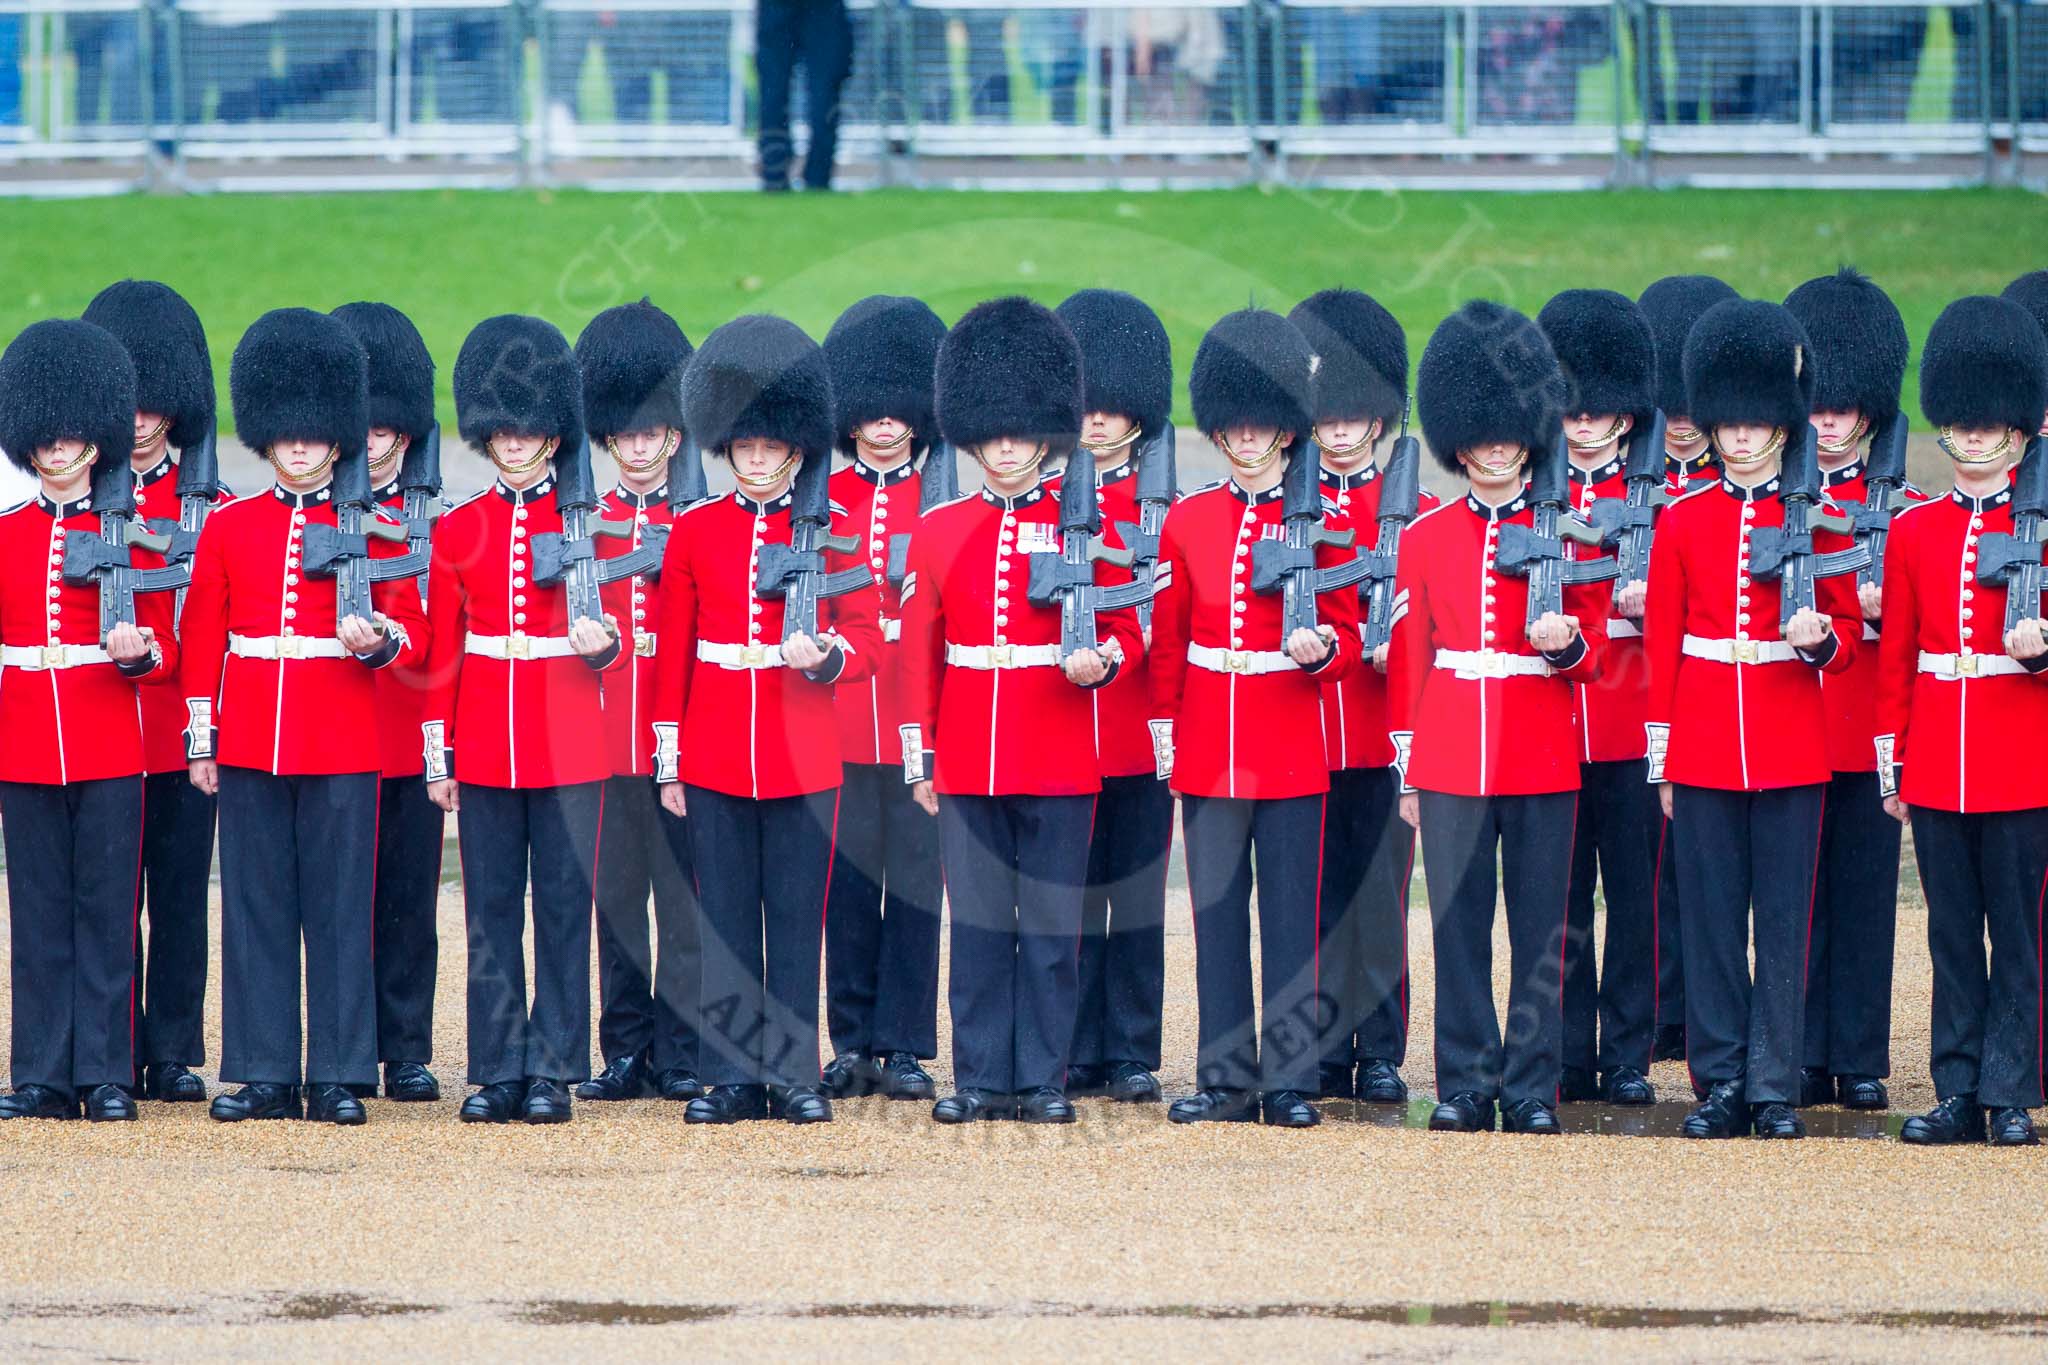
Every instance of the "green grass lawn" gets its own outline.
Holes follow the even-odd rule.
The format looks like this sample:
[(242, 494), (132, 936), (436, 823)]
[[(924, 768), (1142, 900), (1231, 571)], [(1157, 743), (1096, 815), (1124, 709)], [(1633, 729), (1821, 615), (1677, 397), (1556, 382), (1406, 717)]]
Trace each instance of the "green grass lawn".
[(412, 314), (439, 360), (444, 416), (452, 416), (446, 378), (465, 330), (488, 313), (539, 312), (574, 334), (599, 309), (646, 294), (675, 314), (694, 340), (739, 312), (777, 311), (821, 336), (841, 308), (871, 292), (917, 293), (950, 321), (979, 299), (1016, 291), (1054, 302), (1082, 286), (1120, 286), (1147, 298), (1169, 325), (1182, 379), (1203, 329), (1247, 300), (1283, 311), (1312, 290), (1339, 284), (1368, 290), (1400, 316), (1418, 354), (1431, 326), (1464, 299), (1484, 295), (1532, 312), (1559, 288), (1602, 285), (1634, 294), (1659, 275), (1714, 272), (1750, 295), (1778, 298), (1803, 279), (1849, 261), (1868, 271), (1897, 298), (1917, 344), (1944, 303), (1964, 293), (1995, 292), (2019, 272), (2048, 265), (2048, 199), (2012, 191), (1822, 193), (1694, 191), (1506, 195), (1238, 190), (1140, 194), (875, 193), (818, 197), (735, 194), (469, 193), (182, 197), (0, 203), (0, 338), (45, 315), (76, 315), (104, 283), (126, 274), (166, 279), (193, 299), (208, 326), (224, 401), (232, 345), (252, 319), (271, 307), (385, 299)]

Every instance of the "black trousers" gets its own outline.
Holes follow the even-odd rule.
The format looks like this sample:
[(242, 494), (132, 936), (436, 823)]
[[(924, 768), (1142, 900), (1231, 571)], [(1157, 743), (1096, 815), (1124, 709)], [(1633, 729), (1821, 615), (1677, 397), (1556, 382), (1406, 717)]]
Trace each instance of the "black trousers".
[[(1648, 783), (1646, 759), (1581, 763), (1581, 787), (1573, 845), (1564, 960), (1564, 1066), (1606, 1073), (1623, 1066), (1647, 1073), (1651, 1064), (1657, 1013), (1657, 945), (1656, 864), (1662, 821), (1657, 788)], [(1595, 944), (1595, 881), (1604, 893), (1606, 912), (1604, 944)]]
[[(1755, 791), (1730, 791), (1677, 784), (1673, 793), (1679, 880), (1685, 907), (1683, 926), (1687, 1005), (1688, 1062), (1695, 1085), (1745, 1079), (1747, 1101), (1793, 1103), (1798, 1097), (1808, 938), (1825, 787), (1819, 784)], [(1755, 967), (1751, 973), (1752, 919)]]
[(437, 900), (442, 866), (445, 814), (427, 797), (425, 780), (418, 776), (383, 778), (380, 783), (374, 909), (373, 948), (376, 1000), (377, 1057), (381, 1061), (426, 1063), (432, 1060), (433, 1007), (438, 965)]
[[(377, 1081), (372, 926), (380, 776), (375, 773), (282, 776), (223, 764), (218, 771), (223, 900), (222, 1080), (243, 1083), (370, 1085)], [(304, 1038), (301, 1029), (301, 947), (304, 953)]]
[(1319, 977), (1325, 1023), (1320, 1060), (1330, 1066), (1346, 1066), (1372, 1059), (1405, 1062), (1409, 1000), (1407, 945), (1408, 890), (1414, 854), (1414, 833), (1397, 815), (1399, 779), (1393, 768), (1333, 770), (1324, 827), (1318, 932)]
[(1888, 1076), (1890, 1072), (1889, 1035), (1902, 826), (1883, 810), (1875, 773), (1835, 772), (1828, 786), (1822, 821), (1809, 946), (1803, 1064), (1836, 1075)]
[[(1678, 887), (1676, 842), (1673, 822), (1662, 818), (1660, 809), (1652, 814), (1658, 830), (1655, 867), (1656, 973), (1657, 1008), (1656, 1021), (1658, 1028), (1685, 1027), (1686, 1003), (1683, 967), (1682, 903)], [(1657, 800), (1653, 787), (1652, 800)]]
[[(1931, 1072), (1939, 1098), (1974, 1093), (1985, 1106), (2031, 1108), (2041, 1106), (2041, 930), (2044, 898), (2048, 898), (2048, 809), (1966, 815), (1912, 806), (1914, 845), (1929, 910), (1929, 944), (1933, 968)], [(1985, 941), (1991, 945), (1987, 970)]]
[(0, 828), (6, 854), (11, 954), (11, 1082), (16, 1088), (34, 1083), (72, 1092), (133, 1080), (134, 906), (144, 807), (144, 779), (138, 776), (59, 784), (0, 782)]
[(1064, 1084), (1078, 1003), (1078, 945), (1094, 796), (965, 796), (945, 795), (938, 801), (941, 850), (952, 920), (949, 1000), (952, 1018), (955, 1083), (960, 1087), (1011, 1093)]
[(1166, 782), (1149, 775), (1106, 778), (1094, 809), (1079, 948), (1079, 1005), (1071, 1052), (1071, 1063), (1090, 1066), (1129, 1060), (1155, 1071), (1160, 1067), (1164, 982), (1164, 925), (1167, 867), (1172, 838), (1174, 796)]
[[(1439, 1097), (1465, 1092), (1511, 1105), (1530, 1098), (1551, 1106), (1558, 1102), (1562, 1052), (1562, 968), (1567, 898), (1577, 792), (1521, 796), (1471, 797), (1423, 791), (1419, 800), (1421, 844), (1432, 915), (1436, 970), (1435, 1049)], [(1510, 960), (1507, 1027), (1504, 1034), (1494, 1005), (1492, 937), (1497, 889), (1496, 852), (1504, 884)]]
[[(1317, 928), (1325, 795), (1266, 800), (1183, 796), (1183, 836), (1194, 915), (1198, 1004), (1198, 1084), (1204, 1088), (1317, 1093), (1318, 1042), (1324, 1023), (1318, 991)], [(1255, 1009), (1251, 956), (1250, 908), (1256, 856), (1260, 951), (1260, 992)]]
[[(688, 824), (660, 807), (657, 783), (647, 776), (613, 776), (605, 783), (604, 826), (595, 873), (597, 955), (600, 993), (598, 1048), (607, 1063), (628, 1054), (645, 1052), (654, 1071), (697, 1070), (701, 974), (699, 921)], [(650, 944), (649, 897), (653, 904), (653, 940)]]
[(845, 766), (825, 928), (828, 1032), (835, 1052), (858, 1050), (879, 1054), (905, 1050), (924, 1060), (936, 1056), (942, 887), (937, 821), (915, 805), (899, 766), (849, 764)]
[(806, 116), (811, 131), (803, 171), (806, 186), (829, 189), (836, 152), (842, 87), (852, 72), (853, 30), (842, 0), (760, 0), (756, 15), (756, 59), (760, 93), (759, 142), (763, 183), (776, 186), (787, 181), (792, 153), (790, 133), (790, 93), (794, 69), (800, 62), (805, 70)]
[(137, 993), (135, 1056), (139, 1065), (171, 1061), (193, 1067), (204, 1062), (203, 1013), (208, 971), (207, 915), (215, 837), (216, 799), (194, 788), (185, 770), (147, 776), (144, 780), (141, 867), (134, 910), (138, 919), (147, 913), (148, 935), (134, 934), (134, 971)]
[[(588, 1078), (590, 1050), (589, 985), (593, 883), (603, 805), (602, 782), (538, 788), (507, 788), (462, 784), (458, 835), (465, 890), (467, 973), (468, 1082), (480, 1086), (540, 1077), (572, 1082)], [(524, 936), (530, 866), (534, 935), (534, 992), (528, 1008)]]
[(711, 1085), (814, 1086), (821, 1076), (818, 1042), (821, 947), (839, 789), (760, 801), (687, 786), (688, 823), (702, 910), (702, 992), (701, 1079)]

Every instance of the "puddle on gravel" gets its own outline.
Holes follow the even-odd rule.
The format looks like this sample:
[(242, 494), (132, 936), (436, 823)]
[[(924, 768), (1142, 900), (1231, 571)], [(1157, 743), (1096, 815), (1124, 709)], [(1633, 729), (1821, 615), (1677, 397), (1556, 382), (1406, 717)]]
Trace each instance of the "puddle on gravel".
[(287, 1321), (327, 1321), (340, 1319), (397, 1316), (440, 1311), (436, 1306), (374, 1299), (347, 1293), (297, 1294), (277, 1302), (270, 1310), (270, 1318)]
[(872, 1177), (876, 1172), (865, 1168), (808, 1166), (804, 1167), (779, 1167), (772, 1173), (789, 1178), (812, 1180), (851, 1180)]
[[(1565, 1134), (1571, 1135), (1681, 1137), (1683, 1122), (1694, 1106), (1676, 1101), (1638, 1107), (1573, 1102), (1559, 1106), (1557, 1112)], [(1907, 1115), (1897, 1112), (1863, 1112), (1832, 1108), (1812, 1108), (1799, 1111), (1810, 1138), (1869, 1140), (1896, 1138)], [(1337, 1099), (1318, 1102), (1326, 1120), (1395, 1128), (1426, 1129), (1435, 1101), (1420, 1097), (1402, 1104), (1377, 1104)]]
[(1989, 1311), (1826, 1313), (1755, 1308), (1687, 1309), (1598, 1305), (1561, 1302), (1473, 1302), (1449, 1304), (1359, 1304), (1306, 1302), (1241, 1305), (1157, 1305), (1139, 1306), (1039, 1303), (1007, 1307), (883, 1302), (807, 1305), (654, 1304), (549, 1300), (526, 1303), (516, 1311), (522, 1320), (532, 1325), (655, 1326), (741, 1318), (782, 1319), (985, 1320), (1004, 1318), (1178, 1319), (1212, 1321), (1324, 1320), (1374, 1324), (1471, 1328), (1556, 1325), (1609, 1330), (1709, 1329), (1783, 1325), (1862, 1326), (1888, 1330), (1927, 1329), (2048, 1337), (2048, 1315)]

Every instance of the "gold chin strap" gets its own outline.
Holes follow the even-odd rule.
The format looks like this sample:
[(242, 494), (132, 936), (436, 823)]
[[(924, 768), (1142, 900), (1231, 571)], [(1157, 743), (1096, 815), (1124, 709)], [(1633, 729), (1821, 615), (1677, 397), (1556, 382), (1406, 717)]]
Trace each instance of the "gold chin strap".
[(75, 459), (59, 467), (53, 467), (46, 464), (40, 459), (31, 456), (37, 470), (42, 476), (54, 479), (61, 479), (75, 471), (95, 458), (98, 452), (95, 444), (87, 443), (82, 446), (80, 455)]
[(1238, 455), (1222, 431), (1211, 433), (1211, 440), (1225, 455), (1228, 460), (1237, 470), (1247, 473), (1254, 473), (1268, 466), (1282, 449), (1281, 434), (1277, 429), (1272, 440), (1264, 451), (1255, 457), (1245, 458)]
[[(304, 474), (288, 476), (294, 481), (302, 483), (317, 477), (328, 469), (334, 462), (338, 455), (338, 446), (330, 443), (324, 456), (320, 463)], [(265, 449), (265, 458), (277, 466), (273, 447)], [(279, 477), (285, 477), (282, 467), (278, 466)]]
[(1381, 424), (1376, 420), (1368, 430), (1368, 434), (1347, 446), (1336, 446), (1324, 439), (1319, 425), (1311, 427), (1311, 436), (1325, 455), (1343, 458), (1368, 450), (1381, 433)]
[(1606, 433), (1587, 443), (1567, 438), (1570, 448), (1577, 451), (1593, 450), (1603, 448), (1620, 436), (1627, 421), (1626, 415), (1616, 415), (1612, 424)]
[(1777, 454), (1783, 449), (1787, 434), (1783, 427), (1773, 428), (1771, 437), (1754, 453), (1745, 457), (1734, 456), (1719, 448), (1718, 440), (1714, 444), (1724, 463), (1739, 468), (1751, 467)]
[(879, 442), (865, 436), (856, 431), (854, 435), (856, 442), (878, 452), (894, 451), (913, 438), (916, 432), (906, 427), (896, 438), (887, 442)]
[[(1006, 478), (1020, 476), (1038, 467), (1047, 456), (1049, 450), (1048, 443), (1040, 442), (1032, 458), (1028, 463), (1013, 471), (1004, 472), (1001, 476)], [(982, 455), (981, 446), (972, 447), (974, 457), (985, 469), (991, 471), (987, 459)]]
[(146, 435), (135, 442), (135, 449), (143, 449), (155, 443), (166, 433), (170, 424), (170, 420), (167, 416), (160, 418), (156, 426)]
[(1997, 444), (1982, 454), (1970, 455), (1952, 440), (1952, 428), (1944, 427), (1939, 434), (1938, 443), (1948, 457), (1955, 463), (1967, 465), (1981, 465), (1996, 462), (2009, 454), (2013, 446), (2012, 429), (2008, 427)]
[(1868, 420), (1859, 412), (1857, 420), (1850, 433), (1839, 441), (1833, 442), (1823, 439), (1818, 440), (1818, 446), (1821, 451), (1830, 454), (1838, 454), (1855, 449), (1870, 429)]
[(1486, 474), (1497, 476), (1504, 475), (1520, 467), (1528, 458), (1528, 447), (1517, 447), (1509, 459), (1496, 463), (1468, 459), (1467, 464)]
[(516, 476), (532, 471), (552, 457), (559, 445), (559, 438), (549, 437), (539, 446), (535, 455), (524, 462), (511, 463), (501, 456), (494, 443), (487, 443), (487, 451), (494, 464), (502, 473)]
[(1134, 423), (1121, 437), (1095, 444), (1083, 439), (1078, 443), (1092, 455), (1111, 453), (1128, 447), (1138, 439), (1143, 429)]
[(659, 450), (644, 463), (635, 463), (621, 453), (613, 436), (606, 436), (605, 449), (622, 471), (637, 475), (647, 473), (659, 467), (671, 457), (679, 443), (679, 435), (674, 428), (667, 428), (667, 433)]
[(409, 446), (409, 437), (401, 434), (394, 437), (392, 444), (384, 455), (370, 461), (370, 471), (373, 484), (379, 482), (377, 472), (381, 468), (388, 469), (397, 466)]
[(751, 476), (735, 471), (737, 482), (748, 488), (763, 488), (772, 486), (781, 480), (784, 476), (800, 459), (800, 455), (793, 450), (776, 469), (768, 474)]
[(1704, 438), (1700, 429), (1687, 423), (1679, 426), (1667, 425), (1665, 432), (1667, 444), (1689, 445)]

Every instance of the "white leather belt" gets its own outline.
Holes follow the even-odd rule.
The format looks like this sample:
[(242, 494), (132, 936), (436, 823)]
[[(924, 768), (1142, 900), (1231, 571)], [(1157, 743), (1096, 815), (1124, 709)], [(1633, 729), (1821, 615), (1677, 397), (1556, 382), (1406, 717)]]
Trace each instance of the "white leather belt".
[(1537, 655), (1527, 655), (1491, 650), (1468, 651), (1441, 649), (1436, 650), (1433, 662), (1435, 668), (1453, 671), (1460, 679), (1504, 678), (1510, 676), (1549, 676), (1555, 671), (1548, 661)]
[(952, 666), (982, 671), (1055, 666), (1059, 663), (1059, 646), (1055, 644), (1031, 645), (960, 645), (948, 642), (945, 647), (945, 662)]
[(1683, 639), (1682, 652), (1688, 656), (1725, 664), (1760, 664), (1798, 661), (1798, 656), (1793, 646), (1785, 641), (1713, 639), (1686, 634)]
[(1634, 621), (1622, 618), (1609, 618), (1607, 632), (1609, 639), (1640, 638), (1642, 634), (1641, 626)]
[(0, 646), (0, 665), (37, 671), (58, 670), (114, 661), (104, 648), (94, 645), (59, 644), (44, 646)]
[(1231, 650), (1191, 643), (1187, 647), (1187, 660), (1195, 666), (1212, 672), (1260, 675), (1286, 671), (1301, 671), (1299, 666), (1285, 651), (1273, 650), (1257, 651)]
[(231, 633), (228, 640), (228, 652), (239, 657), (267, 660), (276, 660), (349, 657), (349, 653), (338, 639), (312, 636), (286, 636), (252, 637)]
[(652, 633), (639, 633), (634, 636), (634, 652), (637, 657), (646, 658), (656, 657), (658, 636)]
[(1918, 671), (1950, 681), (1976, 677), (2023, 674), (2027, 672), (2023, 664), (2006, 655), (1970, 653), (1958, 654), (1921, 652), (1918, 656)]
[(468, 632), (465, 638), (465, 649), (467, 653), (495, 659), (523, 660), (568, 657), (576, 652), (566, 636), (539, 636), (516, 633), (509, 635), (482, 635)]
[(898, 618), (879, 617), (881, 632), (883, 641), (895, 642), (900, 640), (902, 629), (902, 621)]
[(739, 670), (755, 670), (783, 667), (783, 658), (780, 644), (767, 645), (755, 644), (746, 645), (700, 640), (696, 643), (696, 657), (700, 660), (725, 668)]

